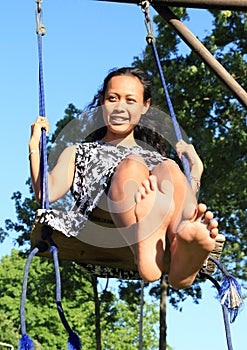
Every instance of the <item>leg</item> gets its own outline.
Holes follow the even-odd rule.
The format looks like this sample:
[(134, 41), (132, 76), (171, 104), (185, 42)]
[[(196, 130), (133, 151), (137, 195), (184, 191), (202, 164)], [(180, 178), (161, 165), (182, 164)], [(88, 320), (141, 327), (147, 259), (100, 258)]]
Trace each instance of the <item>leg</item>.
[(169, 171), (174, 188), (174, 201), (175, 209), (168, 228), (168, 235), (171, 245), (171, 258), (169, 274), (169, 283), (175, 288), (185, 288), (192, 284), (204, 262), (215, 245), (215, 239), (218, 233), (217, 225), (217, 221), (213, 220), (213, 214), (210, 212), (206, 212), (206, 205), (197, 205), (195, 196), (182, 172), (178, 169), (177, 165), (171, 162), (166, 162), (155, 169), (154, 173), (162, 173), (162, 170), (165, 166), (163, 173)]
[(163, 181), (161, 190), (158, 188), (156, 176), (152, 175), (142, 183), (136, 196), (136, 208), (135, 212), (137, 220), (137, 236), (138, 242), (137, 246), (138, 266), (139, 272), (143, 279), (147, 281), (154, 281), (160, 278), (165, 266), (166, 232), (174, 211), (173, 187), (170, 181), (166, 180)]
[[(150, 281), (157, 280), (161, 275), (164, 263), (165, 239), (165, 234), (167, 227), (167, 222), (171, 221), (166, 217), (172, 208), (172, 188), (169, 182), (167, 188), (167, 194), (164, 188), (165, 194), (159, 191), (156, 184), (154, 176), (149, 177), (149, 172), (144, 162), (135, 157), (126, 159), (119, 164), (113, 177), (108, 195), (108, 207), (114, 222), (125, 239), (127, 243), (131, 246), (137, 263), (139, 272), (143, 279)], [(140, 202), (135, 195), (139, 187)], [(130, 179), (130, 174), (134, 175)], [(167, 202), (167, 206), (163, 205)], [(136, 206), (136, 199), (138, 203)]]
[[(143, 163), (133, 158), (124, 160), (117, 168), (112, 181), (109, 193), (109, 206), (112, 217), (116, 225), (127, 241), (133, 247), (140, 274), (145, 281), (154, 281), (159, 278), (164, 270), (165, 258), (165, 249), (166, 231), (171, 244), (171, 258), (169, 276), (169, 281), (174, 288), (185, 288), (192, 284), (199, 270), (215, 244), (215, 238), (218, 232), (216, 221), (210, 221), (212, 217), (212, 212), (206, 213), (206, 207), (198, 206), (194, 194), (189, 185), (186, 178), (175, 163), (171, 161), (166, 161), (157, 166), (152, 172), (154, 176), (149, 176), (148, 170)], [(139, 186), (136, 198), (134, 198), (134, 194)], [(134, 174), (131, 180), (129, 174)], [(201, 222), (204, 215), (206, 220)], [(136, 199), (136, 207), (134, 204)]]
[(111, 185), (108, 194), (108, 208), (114, 222), (118, 228), (126, 228), (131, 226), (136, 223), (135, 210), (135, 194), (140, 185), (149, 175), (149, 171), (145, 163), (142, 158), (135, 156), (130, 156), (123, 160), (117, 167), (111, 181)]
[(178, 289), (187, 287), (191, 285), (195, 279), (204, 262), (215, 246), (215, 239), (218, 233), (218, 224), (216, 220), (212, 220), (213, 216), (212, 212), (206, 210), (206, 206), (203, 204), (199, 204), (197, 216), (184, 222), (184, 223), (176, 234), (171, 245), (171, 259), (169, 275), (169, 282), (173, 287)]

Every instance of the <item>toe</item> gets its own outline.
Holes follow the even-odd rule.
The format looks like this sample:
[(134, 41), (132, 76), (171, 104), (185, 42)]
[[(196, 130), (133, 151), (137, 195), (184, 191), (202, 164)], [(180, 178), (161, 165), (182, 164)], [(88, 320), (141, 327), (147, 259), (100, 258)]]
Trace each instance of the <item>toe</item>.
[(214, 219), (215, 220), (211, 220), (208, 224), (208, 229), (211, 230), (218, 227), (218, 221)]
[(215, 239), (217, 237), (218, 233), (219, 233), (218, 228), (213, 228), (210, 232), (210, 234), (211, 238)]
[(198, 209), (197, 218), (202, 219), (204, 216), (206, 212), (207, 208), (207, 206), (205, 204), (201, 203), (199, 204), (198, 205)]
[(207, 211), (204, 216), (204, 222), (205, 224), (209, 224), (210, 222), (211, 220), (212, 222), (213, 217), (213, 213), (211, 211)]

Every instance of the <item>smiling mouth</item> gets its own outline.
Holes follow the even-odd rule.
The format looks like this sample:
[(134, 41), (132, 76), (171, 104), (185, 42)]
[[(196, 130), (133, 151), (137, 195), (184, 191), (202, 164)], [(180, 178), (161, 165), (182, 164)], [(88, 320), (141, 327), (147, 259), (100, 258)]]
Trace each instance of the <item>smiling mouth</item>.
[(129, 118), (125, 117), (113, 116), (110, 117), (110, 122), (113, 124), (123, 124), (129, 122)]

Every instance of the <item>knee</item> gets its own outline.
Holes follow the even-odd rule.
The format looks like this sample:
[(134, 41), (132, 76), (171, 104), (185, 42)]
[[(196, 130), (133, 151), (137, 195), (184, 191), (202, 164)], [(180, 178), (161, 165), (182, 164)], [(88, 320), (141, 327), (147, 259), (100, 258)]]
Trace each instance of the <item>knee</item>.
[(164, 180), (164, 179), (169, 181), (174, 184), (178, 183), (180, 184), (185, 183), (186, 179), (183, 173), (179, 167), (177, 163), (172, 160), (166, 160), (154, 168), (152, 172), (157, 178), (158, 183)]
[(121, 197), (124, 193), (126, 196), (126, 193), (130, 194), (130, 193), (134, 194), (137, 190), (142, 181), (148, 177), (149, 173), (148, 169), (145, 163), (142, 158), (137, 156), (131, 155), (120, 162), (116, 168), (114, 174), (112, 178), (111, 183), (109, 190), (109, 194), (110, 198)]
[(126, 182), (128, 180), (134, 180), (138, 183), (139, 183), (145, 179), (149, 174), (148, 168), (147, 167), (144, 161), (141, 157), (133, 155), (130, 155), (119, 163), (115, 170), (114, 174), (112, 178), (112, 184), (114, 183), (118, 183), (122, 184)]
[(153, 169), (153, 173), (155, 173), (155, 172), (170, 175), (174, 174), (181, 173), (181, 171), (178, 165), (175, 161), (168, 159), (160, 163)]
[(114, 173), (128, 174), (128, 178), (129, 177), (135, 176), (141, 173), (145, 173), (145, 176), (148, 171), (146, 164), (142, 157), (135, 155), (129, 155), (129, 156), (120, 162), (116, 169), (116, 172)]

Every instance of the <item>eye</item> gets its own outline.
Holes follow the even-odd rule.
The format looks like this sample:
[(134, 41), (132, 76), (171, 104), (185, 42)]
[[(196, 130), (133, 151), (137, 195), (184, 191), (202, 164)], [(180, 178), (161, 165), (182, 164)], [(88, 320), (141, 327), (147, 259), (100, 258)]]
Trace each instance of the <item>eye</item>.
[(136, 103), (136, 99), (131, 97), (130, 96), (127, 100), (128, 103), (131, 104)]
[(117, 100), (117, 96), (113, 95), (109, 95), (111, 96), (107, 96), (109, 97), (107, 98), (109, 102), (116, 102)]

